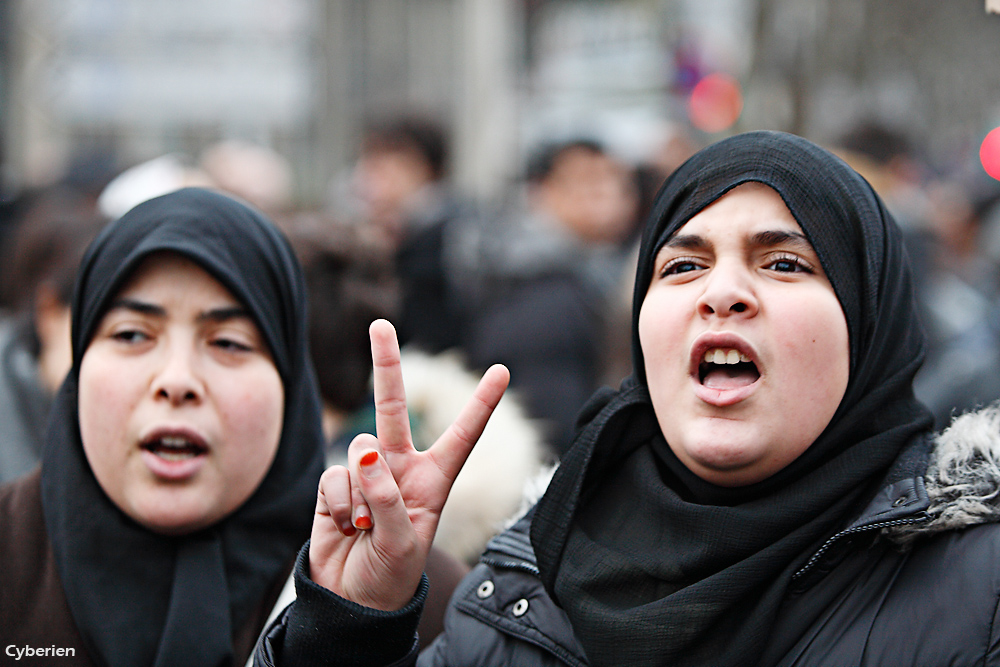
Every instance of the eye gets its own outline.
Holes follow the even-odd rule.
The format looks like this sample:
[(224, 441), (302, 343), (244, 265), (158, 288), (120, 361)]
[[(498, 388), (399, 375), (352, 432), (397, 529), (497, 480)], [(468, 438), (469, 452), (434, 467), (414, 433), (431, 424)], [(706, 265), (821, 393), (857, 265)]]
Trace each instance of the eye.
[(692, 258), (682, 257), (677, 257), (666, 262), (660, 271), (660, 276), (663, 277), (671, 275), (677, 275), (692, 272), (704, 268), (704, 265), (698, 260)]
[(764, 268), (781, 273), (795, 273), (799, 272), (810, 273), (814, 273), (813, 268), (806, 262), (797, 256), (791, 255), (780, 255), (771, 258)]
[(110, 336), (113, 340), (127, 344), (135, 344), (149, 340), (150, 336), (143, 332), (136, 329), (122, 329), (112, 332)]
[(248, 344), (229, 338), (221, 337), (212, 340), (210, 344), (219, 349), (230, 352), (251, 352), (254, 348)]

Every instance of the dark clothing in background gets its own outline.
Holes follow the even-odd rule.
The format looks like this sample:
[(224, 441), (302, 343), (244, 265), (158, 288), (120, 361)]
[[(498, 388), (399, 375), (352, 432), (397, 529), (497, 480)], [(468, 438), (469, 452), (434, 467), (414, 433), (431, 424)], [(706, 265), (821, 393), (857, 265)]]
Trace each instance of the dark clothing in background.
[(538, 420), (555, 457), (563, 454), (571, 442), (577, 412), (600, 383), (605, 355), (605, 331), (611, 291), (617, 287), (624, 255), (618, 248), (586, 244), (539, 211), (532, 211), (525, 197), (508, 203), (504, 211), (480, 222), (476, 238), (463, 244), (463, 248), (475, 247), (465, 262), (472, 265), (466, 287), (475, 306), (469, 319), (465, 345), (471, 366), (483, 368), (502, 362), (511, 372), (511, 385), (524, 399), (530, 415)]
[(459, 225), (463, 224), (468, 213), (457, 200), (440, 193), (424, 209), (411, 216), (406, 225), (395, 259), (401, 288), (400, 317), (397, 327), (400, 345), (410, 344), (429, 353), (436, 353), (461, 346), (466, 314), (450, 265), (450, 245)]
[(564, 453), (570, 442), (575, 418), (580, 408), (593, 391), (600, 372), (600, 346), (604, 320), (600, 311), (601, 298), (572, 276), (564, 273), (551, 273), (508, 284), (498, 289), (487, 299), (469, 332), (468, 353), (472, 366), (484, 368), (494, 363), (502, 363), (510, 370), (512, 386), (524, 400), (532, 417), (539, 420), (541, 428), (556, 455)]
[(0, 426), (0, 484), (13, 480), (37, 467), (41, 459), (46, 422), (52, 399), (42, 385), (39, 377), (37, 360), (31, 348), (30, 323), (19, 319), (8, 319), (0, 323)]

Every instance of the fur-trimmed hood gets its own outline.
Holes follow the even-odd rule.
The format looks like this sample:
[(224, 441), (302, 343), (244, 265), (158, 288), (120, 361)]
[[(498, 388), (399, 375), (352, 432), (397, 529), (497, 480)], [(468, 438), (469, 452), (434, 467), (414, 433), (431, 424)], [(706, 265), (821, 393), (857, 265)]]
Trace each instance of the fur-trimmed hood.
[(924, 482), (930, 504), (926, 511), (928, 521), (890, 528), (885, 531), (890, 539), (904, 545), (922, 535), (960, 529), (979, 524), (1000, 522), (1000, 402), (988, 407), (964, 414), (954, 419), (951, 425), (936, 436)]

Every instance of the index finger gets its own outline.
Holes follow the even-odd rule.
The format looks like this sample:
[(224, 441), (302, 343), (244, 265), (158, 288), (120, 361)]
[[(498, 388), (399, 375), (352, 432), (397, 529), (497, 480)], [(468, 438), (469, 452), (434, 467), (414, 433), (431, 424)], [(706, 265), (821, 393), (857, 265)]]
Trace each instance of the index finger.
[(376, 434), (384, 451), (408, 451), (413, 447), (400, 360), (400, 353), (395, 330), (389, 322), (383, 319), (373, 321), (370, 327), (370, 333), (373, 365)]

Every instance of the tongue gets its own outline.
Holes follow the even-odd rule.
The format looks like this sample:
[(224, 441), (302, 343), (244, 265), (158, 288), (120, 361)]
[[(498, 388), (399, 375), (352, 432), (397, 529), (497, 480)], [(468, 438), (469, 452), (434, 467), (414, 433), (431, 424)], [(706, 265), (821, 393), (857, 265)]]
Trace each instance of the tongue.
[(748, 370), (734, 366), (717, 367), (709, 371), (705, 376), (703, 381), (703, 385), (709, 388), (723, 390), (741, 388), (749, 385), (756, 381), (758, 377), (756, 374)]

